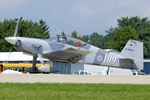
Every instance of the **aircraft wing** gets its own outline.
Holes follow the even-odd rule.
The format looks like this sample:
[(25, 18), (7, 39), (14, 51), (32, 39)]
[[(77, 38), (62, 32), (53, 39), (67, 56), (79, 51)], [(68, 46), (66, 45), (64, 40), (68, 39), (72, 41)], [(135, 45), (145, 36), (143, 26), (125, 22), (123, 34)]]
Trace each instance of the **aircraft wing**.
[(46, 53), (43, 55), (44, 57), (49, 59), (53, 61), (58, 61), (69, 62), (76, 63), (80, 60), (83, 58), (81, 57), (83, 57), (90, 53), (89, 51), (82, 50), (78, 49), (68, 48), (69, 49), (60, 50), (48, 53)]

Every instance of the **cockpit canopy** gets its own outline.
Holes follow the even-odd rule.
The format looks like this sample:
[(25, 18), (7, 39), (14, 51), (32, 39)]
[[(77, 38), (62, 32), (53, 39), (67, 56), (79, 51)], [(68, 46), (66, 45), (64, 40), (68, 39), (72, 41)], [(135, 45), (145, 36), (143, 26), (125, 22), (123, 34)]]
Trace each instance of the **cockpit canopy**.
[(85, 46), (87, 43), (77, 39), (70, 37), (63, 36), (57, 35), (57, 38), (54, 39), (53, 37), (53, 42), (54, 40), (58, 42), (59, 42), (70, 45), (74, 46), (79, 47)]

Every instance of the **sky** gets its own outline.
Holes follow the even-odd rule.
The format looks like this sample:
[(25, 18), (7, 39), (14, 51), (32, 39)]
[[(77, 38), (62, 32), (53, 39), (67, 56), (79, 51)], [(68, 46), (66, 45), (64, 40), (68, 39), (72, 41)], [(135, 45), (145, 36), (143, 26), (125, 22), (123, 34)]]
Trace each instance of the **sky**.
[(117, 25), (117, 19), (123, 17), (129, 16), (129, 17), (133, 16), (146, 17), (150, 18), (150, 0), (0, 0), (0, 21), (2, 21), (6, 18), (7, 19), (19, 18), (22, 17), (27, 20), (40, 21), (38, 20), (43, 19), (47, 23), (50, 28), (50, 33), (53, 35), (59, 34), (63, 31), (67, 34), (68, 34), (75, 30), (81, 35), (84, 34), (88, 34), (88, 35), (94, 32), (105, 35), (107, 30), (111, 27), (116, 27)]

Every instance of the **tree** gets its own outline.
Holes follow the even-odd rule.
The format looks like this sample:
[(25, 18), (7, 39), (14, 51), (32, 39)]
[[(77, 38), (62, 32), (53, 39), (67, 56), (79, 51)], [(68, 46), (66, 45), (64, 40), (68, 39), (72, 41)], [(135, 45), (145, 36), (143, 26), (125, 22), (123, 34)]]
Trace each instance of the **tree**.
[(76, 39), (78, 38), (78, 33), (74, 30), (71, 34), (73, 38), (77, 38)]
[(132, 39), (137, 40), (138, 38), (138, 34), (137, 34), (135, 29), (134, 29), (129, 26), (122, 28), (115, 28), (113, 34), (113, 35), (107, 43), (108, 43), (108, 48), (109, 48), (121, 51), (129, 39)]
[(95, 32), (91, 34), (90, 37), (90, 44), (91, 44), (98, 47), (103, 48), (104, 48), (104, 36), (102, 35), (100, 35), (96, 32)]
[(66, 36), (65, 32), (64, 31), (62, 32), (61, 33), (62, 36)]
[(131, 18), (125, 17), (120, 18), (122, 19), (118, 19), (118, 26), (119, 28), (123, 28), (129, 26), (131, 26), (131, 28), (135, 29), (138, 35), (139, 35), (139, 39), (141, 40), (146, 36), (144, 35), (148, 35), (149, 34), (150, 36), (149, 32), (150, 34), (150, 19), (149, 21), (147, 17), (141, 18), (137, 16), (134, 17), (129, 17)]
[(80, 39), (85, 42), (88, 42), (89, 40), (89, 36), (87, 35), (84, 35), (80, 36)]

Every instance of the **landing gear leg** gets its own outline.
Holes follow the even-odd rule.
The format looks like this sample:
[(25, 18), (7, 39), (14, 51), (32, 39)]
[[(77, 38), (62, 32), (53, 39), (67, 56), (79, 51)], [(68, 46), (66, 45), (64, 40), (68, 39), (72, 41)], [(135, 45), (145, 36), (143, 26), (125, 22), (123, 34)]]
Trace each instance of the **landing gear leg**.
[(108, 67), (107, 71), (107, 75), (109, 75), (110, 69), (109, 65)]
[(37, 70), (36, 65), (37, 60), (37, 56), (33, 56), (33, 65), (32, 63), (33, 68), (33, 72), (35, 72), (36, 74)]
[(26, 68), (25, 70), (30, 73), (39, 73), (38, 69), (36, 68), (37, 56), (33, 56), (33, 60), (32, 67)]

